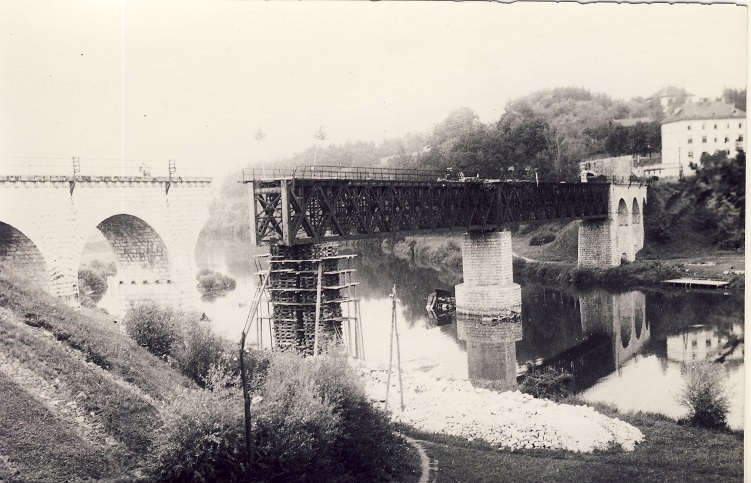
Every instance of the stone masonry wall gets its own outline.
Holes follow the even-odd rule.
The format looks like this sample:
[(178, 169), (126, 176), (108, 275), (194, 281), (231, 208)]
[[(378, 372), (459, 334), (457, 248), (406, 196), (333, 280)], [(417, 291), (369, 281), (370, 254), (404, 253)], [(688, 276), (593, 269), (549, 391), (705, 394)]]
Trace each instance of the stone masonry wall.
[(510, 311), (521, 312), (521, 287), (513, 282), (511, 236), (510, 232), (473, 232), (464, 235), (462, 246), (463, 269), (464, 281), (455, 288), (456, 292), (457, 310), (466, 313), (496, 315)]
[[(210, 198), (210, 178), (185, 178), (171, 181), (167, 192), (168, 179), (147, 177), (77, 177), (74, 186), (66, 176), (0, 176), (0, 220), (23, 233), (41, 253), (46, 265), (50, 292), (75, 304), (78, 296), (77, 274), (84, 245), (101, 223), (108, 219), (119, 220), (120, 228), (114, 222), (102, 226), (109, 232), (105, 234), (113, 246), (124, 274), (137, 274), (130, 280), (122, 280), (123, 284), (139, 285), (129, 290), (134, 299), (155, 298), (168, 303), (175, 303), (196, 292), (195, 248), (199, 234), (208, 216), (207, 204)], [(126, 219), (131, 220), (131, 226), (124, 226), (121, 222)], [(132, 218), (112, 218), (125, 214)]]
[(11, 270), (14, 272), (24, 274), (29, 278), (41, 283), (46, 290), (47, 287), (46, 267), (42, 254), (29, 238), (19, 231), (11, 226), (7, 224), (0, 222), (0, 267)]
[[(578, 265), (597, 266), (619, 266), (622, 259), (629, 261), (634, 261), (637, 252), (643, 247), (644, 241), (643, 216), (646, 187), (635, 184), (630, 185), (610, 185), (609, 215), (606, 220), (584, 221), (580, 224), (578, 238)], [(625, 203), (626, 211), (619, 218), (618, 208), (622, 199)], [(638, 214), (634, 210), (634, 203), (638, 208)]]

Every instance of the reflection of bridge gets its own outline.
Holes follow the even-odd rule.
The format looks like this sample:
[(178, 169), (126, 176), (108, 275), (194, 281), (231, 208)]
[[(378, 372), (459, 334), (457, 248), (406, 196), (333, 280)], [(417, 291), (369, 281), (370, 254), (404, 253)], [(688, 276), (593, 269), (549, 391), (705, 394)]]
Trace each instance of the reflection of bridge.
[(174, 164), (166, 176), (82, 176), (8, 175), (0, 176), (0, 261), (14, 270), (28, 273), (53, 294), (64, 298), (76, 305), (78, 294), (78, 270), (84, 245), (94, 232), (100, 231), (108, 241), (116, 256), (118, 272), (117, 277), (127, 300), (149, 297), (178, 302), (182, 293), (195, 291), (195, 248), (200, 230), (208, 216), (210, 178), (181, 178), (174, 174)]
[[(591, 386), (599, 379), (618, 369), (643, 348), (650, 338), (651, 330), (645, 318), (645, 298), (643, 293), (636, 291), (615, 294), (600, 290), (596, 290), (579, 295), (581, 342), (567, 347), (555, 355), (536, 361), (538, 367), (553, 367), (566, 370), (574, 375), (576, 389), (581, 390)], [(518, 314), (512, 313), (505, 316), (485, 317), (458, 313), (457, 318), (457, 332), (459, 338), (466, 341), (470, 380), (477, 386), (499, 389), (514, 389), (519, 371), (517, 367), (516, 342), (522, 340), (522, 321)]]

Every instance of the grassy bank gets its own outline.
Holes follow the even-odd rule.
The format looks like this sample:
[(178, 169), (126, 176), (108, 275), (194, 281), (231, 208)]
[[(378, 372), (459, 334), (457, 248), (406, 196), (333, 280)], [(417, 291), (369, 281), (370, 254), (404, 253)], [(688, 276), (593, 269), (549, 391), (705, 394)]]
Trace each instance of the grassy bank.
[(137, 478), (139, 463), (148, 451), (152, 432), (159, 424), (159, 404), (170, 399), (178, 388), (190, 385), (187, 380), (125, 336), (111, 318), (89, 309), (73, 310), (22, 280), (3, 276), (0, 281), (0, 398), (4, 403), (0, 417), (0, 480), (17, 481), (79, 481), (88, 479), (129, 481)]
[[(325, 357), (303, 359), (292, 354), (247, 353), (253, 363), (253, 430), (254, 466), (249, 467), (244, 447), (242, 394), (233, 345), (229, 354), (220, 346), (221, 362), (209, 368), (206, 390), (184, 376), (194, 376), (173, 350), (168, 362), (152, 354), (121, 331), (111, 317), (89, 308), (72, 309), (23, 280), (2, 273), (0, 280), (0, 481), (311, 481), (310, 475), (321, 475), (325, 481), (418, 481), (420, 460), (412, 447), (394, 434), (386, 416), (367, 402), (358, 378), (341, 358)], [(191, 353), (197, 357), (206, 345), (204, 337), (181, 337), (179, 346), (194, 344)], [(129, 317), (139, 312), (132, 308)]]
[(658, 415), (646, 414), (620, 414), (604, 406), (597, 406), (598, 411), (612, 417), (617, 417), (639, 428), (646, 438), (630, 453), (614, 450), (585, 454), (545, 450), (525, 450), (513, 452), (498, 450), (481, 441), (469, 442), (459, 438), (417, 432), (406, 428), (405, 432), (421, 442), (431, 460), (436, 482), (486, 482), (509, 481), (540, 482), (570, 482), (575, 483), (608, 481), (641, 482), (718, 482), (743, 481), (743, 434), (738, 432), (708, 430), (679, 425), (674, 421)]

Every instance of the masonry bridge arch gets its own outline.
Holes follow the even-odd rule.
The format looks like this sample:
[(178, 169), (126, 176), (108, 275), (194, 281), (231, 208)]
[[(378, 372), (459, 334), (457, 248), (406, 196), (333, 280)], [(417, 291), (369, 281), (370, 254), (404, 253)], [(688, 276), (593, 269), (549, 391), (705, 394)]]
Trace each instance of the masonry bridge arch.
[(195, 292), (195, 249), (201, 229), (208, 218), (208, 202), (210, 198), (210, 178), (184, 178), (137, 176), (0, 176), (0, 268), (28, 275), (51, 294), (63, 298), (73, 305), (78, 305), (78, 270), (86, 242), (98, 231), (104, 236), (115, 255), (117, 268), (116, 280), (120, 284), (123, 303), (149, 298), (180, 304)]

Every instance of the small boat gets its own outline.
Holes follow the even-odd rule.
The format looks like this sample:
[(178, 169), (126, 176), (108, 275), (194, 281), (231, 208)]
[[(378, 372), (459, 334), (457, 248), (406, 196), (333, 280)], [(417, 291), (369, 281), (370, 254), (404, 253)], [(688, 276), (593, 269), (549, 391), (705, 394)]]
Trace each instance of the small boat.
[(426, 311), (443, 312), (455, 310), (456, 306), (456, 301), (449, 291), (439, 289), (435, 289), (435, 291), (428, 296), (426, 306)]

